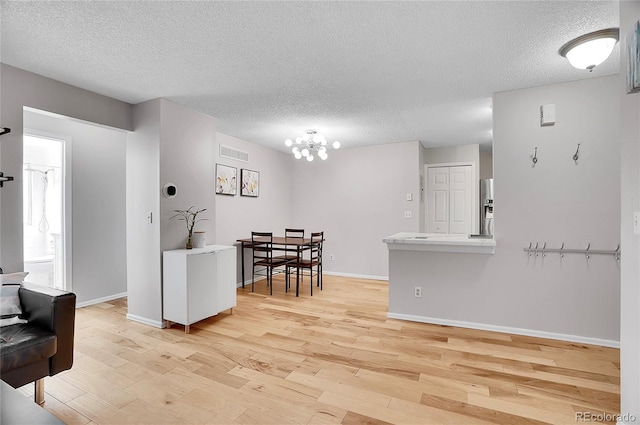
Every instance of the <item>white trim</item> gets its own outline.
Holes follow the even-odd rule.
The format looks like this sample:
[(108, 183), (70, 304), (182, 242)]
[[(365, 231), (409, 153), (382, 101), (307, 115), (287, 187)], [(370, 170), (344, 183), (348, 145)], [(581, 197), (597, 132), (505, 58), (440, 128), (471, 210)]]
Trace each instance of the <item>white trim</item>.
[(123, 298), (127, 297), (127, 292), (116, 294), (115, 294), (108, 296), (95, 299), (78, 303), (76, 304), (76, 308), (80, 308), (105, 302), (111, 301), (116, 299)]
[(164, 320), (160, 321), (148, 319), (140, 316), (134, 315), (128, 313), (126, 316), (126, 319), (129, 320), (152, 326), (157, 328), (161, 328), (161, 329), (166, 327), (166, 323)]
[(386, 316), (389, 318), (417, 322), (458, 327), (512, 334), (551, 339), (616, 348), (620, 348), (620, 342), (616, 341), (572, 335), (546, 332), (520, 328), (509, 327), (479, 323), (452, 320), (389, 312)]
[(364, 275), (360, 274), (346, 273), (340, 272), (324, 271), (323, 269), (323, 274), (327, 275), (331, 275), (344, 277), (359, 278), (364, 279), (379, 280), (388, 281), (390, 277), (386, 276)]
[[(249, 280), (246, 280), (244, 284), (245, 288), (248, 286), (250, 287), (252, 282), (250, 278)], [(254, 282), (258, 282), (266, 279), (266, 276), (260, 276), (260, 277), (255, 279)], [(237, 282), (237, 288), (242, 288), (242, 282), (240, 281), (241, 282)]]

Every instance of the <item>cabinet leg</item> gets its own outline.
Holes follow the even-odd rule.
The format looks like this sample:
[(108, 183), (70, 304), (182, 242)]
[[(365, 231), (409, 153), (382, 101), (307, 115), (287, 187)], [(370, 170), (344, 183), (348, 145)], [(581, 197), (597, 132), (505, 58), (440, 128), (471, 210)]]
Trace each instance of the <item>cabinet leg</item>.
[(167, 330), (169, 327), (170, 329), (173, 323), (172, 322), (167, 320), (166, 322), (166, 326)]
[(185, 325), (185, 333), (188, 334), (190, 333), (190, 325)]
[(230, 313), (232, 316), (233, 312), (233, 308), (230, 308)]

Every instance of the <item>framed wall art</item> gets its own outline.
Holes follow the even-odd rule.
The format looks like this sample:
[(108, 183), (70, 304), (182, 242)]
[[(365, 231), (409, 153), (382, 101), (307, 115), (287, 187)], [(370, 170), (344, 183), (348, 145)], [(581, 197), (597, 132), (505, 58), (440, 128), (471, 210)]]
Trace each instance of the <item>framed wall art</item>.
[(255, 197), (259, 197), (260, 181), (260, 176), (259, 172), (246, 169), (241, 169), (241, 196)]
[(627, 64), (627, 93), (633, 93), (640, 92), (640, 21), (637, 21), (631, 31), (627, 34), (626, 41), (628, 63)]
[(237, 168), (228, 166), (221, 164), (216, 164), (216, 186), (215, 193), (225, 195), (235, 196), (237, 192)]

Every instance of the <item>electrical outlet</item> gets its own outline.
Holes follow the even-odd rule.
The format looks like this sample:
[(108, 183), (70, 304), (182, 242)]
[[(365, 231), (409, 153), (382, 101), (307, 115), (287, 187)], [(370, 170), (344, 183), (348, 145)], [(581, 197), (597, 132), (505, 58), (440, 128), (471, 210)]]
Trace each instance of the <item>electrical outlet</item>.
[(421, 292), (422, 288), (420, 287), (415, 287), (414, 290), (414, 297), (419, 298), (421, 297)]
[(333, 261), (334, 259), (334, 254), (330, 254), (330, 260)]
[(412, 212), (410, 211), (405, 211), (404, 213), (404, 217), (405, 219), (409, 219), (412, 218)]

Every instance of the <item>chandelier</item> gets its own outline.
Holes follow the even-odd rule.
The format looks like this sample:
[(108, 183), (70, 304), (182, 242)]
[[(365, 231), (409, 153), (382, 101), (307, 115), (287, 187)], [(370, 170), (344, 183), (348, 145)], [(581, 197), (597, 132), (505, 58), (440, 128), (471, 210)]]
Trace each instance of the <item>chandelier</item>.
[[(327, 150), (327, 142), (323, 135), (319, 134), (314, 130), (307, 130), (305, 135), (297, 137), (294, 142), (292, 139), (286, 139), (284, 144), (288, 147), (293, 146), (292, 151), (296, 159), (300, 159), (304, 157), (309, 161), (313, 161), (314, 157), (314, 153), (323, 160), (328, 159)], [(339, 149), (341, 142), (335, 141), (330, 145), (335, 149)]]

